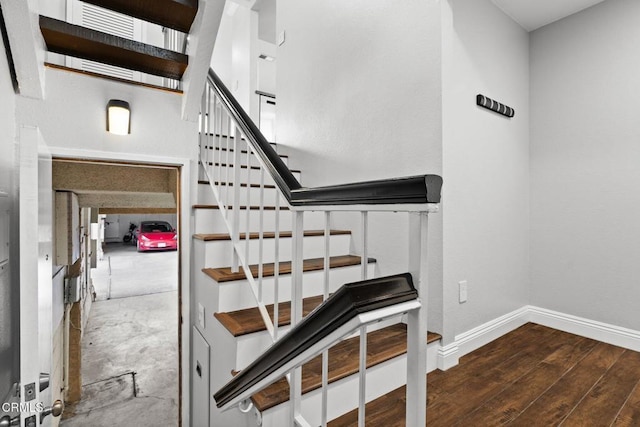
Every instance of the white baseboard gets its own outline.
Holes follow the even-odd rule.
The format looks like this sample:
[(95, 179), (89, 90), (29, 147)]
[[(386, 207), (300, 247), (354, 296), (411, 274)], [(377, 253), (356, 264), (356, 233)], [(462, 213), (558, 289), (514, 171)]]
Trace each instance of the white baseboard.
[(482, 346), (487, 344), (503, 335), (516, 329), (527, 322), (527, 307), (523, 307), (497, 318), (461, 334), (456, 336), (455, 340), (459, 348), (459, 358)]
[(528, 321), (540, 324), (549, 327), (614, 345), (636, 351), (640, 351), (640, 331), (633, 330), (601, 322), (575, 316), (533, 306), (528, 306)]
[(525, 306), (456, 336), (454, 342), (445, 346), (440, 346), (438, 350), (437, 365), (439, 369), (446, 370), (457, 365), (461, 357), (512, 331), (528, 322), (532, 322), (545, 326), (636, 351), (640, 351), (640, 331), (633, 330), (605, 323), (558, 312), (533, 306)]
[(459, 348), (456, 342), (440, 347), (438, 352), (437, 365), (438, 369), (445, 371), (457, 365), (458, 365), (460, 356), (459, 353)]
[(477, 327), (456, 336), (454, 342), (445, 346), (441, 346), (438, 355), (438, 368), (442, 370), (446, 370), (457, 365), (461, 357), (514, 330), (528, 322), (527, 307), (523, 307), (512, 312), (499, 317)]

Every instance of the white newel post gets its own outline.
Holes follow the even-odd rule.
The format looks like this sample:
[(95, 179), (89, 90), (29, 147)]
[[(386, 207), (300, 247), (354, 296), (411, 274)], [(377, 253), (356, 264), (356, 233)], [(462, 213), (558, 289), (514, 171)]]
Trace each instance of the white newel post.
[(407, 376), (406, 399), (406, 426), (426, 426), (426, 412), (427, 390), (426, 380), (427, 366), (427, 316), (428, 294), (427, 245), (428, 212), (409, 213), (409, 272), (413, 275), (414, 285), (418, 291), (421, 307), (408, 313), (407, 329)]

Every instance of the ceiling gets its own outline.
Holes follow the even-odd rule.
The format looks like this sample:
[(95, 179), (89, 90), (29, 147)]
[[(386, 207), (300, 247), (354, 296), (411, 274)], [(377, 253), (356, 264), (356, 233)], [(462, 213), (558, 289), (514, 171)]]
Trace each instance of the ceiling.
[(491, 0), (496, 5), (528, 31), (532, 31), (536, 29), (561, 19), (604, 1), (605, 0)]

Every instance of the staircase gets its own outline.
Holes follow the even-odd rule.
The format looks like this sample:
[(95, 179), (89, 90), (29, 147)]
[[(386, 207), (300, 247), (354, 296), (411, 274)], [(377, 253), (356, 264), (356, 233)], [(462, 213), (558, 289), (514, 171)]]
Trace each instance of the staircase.
[[(243, 271), (232, 269), (232, 238), (225, 230), (225, 224), (208, 181), (200, 180), (198, 186), (198, 204), (194, 205), (196, 233), (194, 239), (195, 270), (199, 273), (196, 280), (196, 301), (203, 306), (206, 317), (198, 330), (215, 351), (211, 356), (211, 390), (216, 390), (249, 364), (272, 343)], [(367, 396), (373, 400), (405, 384), (407, 337), (406, 324), (396, 319), (367, 328)], [(336, 418), (358, 406), (359, 336), (352, 336), (331, 347), (328, 353), (329, 417)], [(270, 386), (253, 395), (251, 414), (245, 415), (236, 410), (234, 414), (212, 412), (211, 425), (244, 425), (248, 419), (260, 419), (263, 426), (282, 426), (288, 423), (290, 385), (284, 377)], [(303, 317), (323, 302), (324, 246), (323, 214), (319, 212), (305, 219), (303, 266), (304, 282)], [(330, 229), (329, 233), (331, 293), (343, 284), (361, 280), (362, 257), (350, 253), (353, 243), (351, 230)], [(263, 285), (267, 313), (274, 320), (273, 305), (275, 265), (275, 201), (278, 196), (276, 186), (270, 183), (265, 185), (264, 228), (262, 235)], [(284, 231), (279, 232), (281, 251), (278, 269), (280, 292), (277, 323), (281, 334), (286, 333), (291, 321), (291, 262), (292, 232), (284, 228), (291, 225), (291, 212), (281, 208), (279, 224)], [(322, 374), (322, 356), (317, 356), (302, 366), (302, 408), (308, 421), (315, 420), (320, 425)], [(253, 275), (257, 278), (260, 249), (260, 232), (241, 233), (239, 239), (250, 241), (249, 262)], [(253, 195), (245, 195), (240, 202), (245, 208), (247, 200), (259, 200), (260, 185), (253, 182), (253, 188), (242, 181), (241, 188), (252, 190)], [(433, 353), (429, 360), (434, 361), (440, 335), (429, 333), (428, 342)], [(255, 205), (250, 208), (250, 222), (257, 231), (260, 206)], [(367, 258), (368, 277), (375, 277), (375, 259)], [(248, 161), (257, 162), (253, 154)], [(246, 157), (241, 169), (248, 165)]]
[[(273, 179), (263, 157), (287, 170), (297, 181), (301, 180), (303, 171), (291, 169), (289, 156), (278, 152), (278, 147), (263, 141), (263, 146), (273, 150), (272, 156), (262, 156), (237, 124), (231, 124), (222, 107), (223, 101), (216, 95), (204, 93), (202, 114), (207, 119), (200, 135), (201, 176), (198, 185), (198, 202), (193, 206), (196, 232), (193, 238), (195, 293), (198, 315), (193, 334), (211, 353), (194, 354), (193, 366), (209, 374), (207, 388), (212, 395), (267, 350), (295, 324), (317, 307), (343, 284), (356, 282), (376, 276), (376, 260), (366, 255), (367, 216), (359, 206), (355, 213), (363, 217), (364, 253), (355, 253), (352, 230), (334, 229), (327, 209), (304, 211), (304, 228), (300, 227), (299, 209), (284, 197), (283, 183), (287, 178)], [(212, 411), (207, 419), (193, 418), (204, 425), (227, 426), (291, 426), (293, 410), (296, 425), (326, 425), (329, 420), (354, 416), (349, 411), (356, 410), (355, 421), (366, 403), (382, 397), (407, 384), (407, 373), (412, 371), (407, 362), (407, 315), (378, 321), (334, 343), (327, 351), (312, 358), (302, 365), (298, 376), (281, 377), (266, 387), (250, 395), (240, 406), (223, 412), (218, 409), (215, 401), (194, 402), (194, 407)], [(422, 342), (422, 349), (428, 351), (429, 370), (434, 369), (440, 335), (429, 333)], [(368, 425), (387, 425), (368, 418)], [(404, 210), (396, 203), (392, 209)], [(359, 357), (364, 348), (367, 357)], [(296, 291), (296, 281), (303, 285)], [(425, 264), (419, 257), (416, 264)], [(404, 407), (405, 400), (397, 402)]]

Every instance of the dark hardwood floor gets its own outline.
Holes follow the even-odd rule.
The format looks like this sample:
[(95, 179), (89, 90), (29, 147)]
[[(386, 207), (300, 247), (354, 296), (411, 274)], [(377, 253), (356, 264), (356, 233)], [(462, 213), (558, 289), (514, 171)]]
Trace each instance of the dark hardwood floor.
[[(428, 389), (427, 426), (582, 426), (640, 426), (640, 353), (530, 323), (461, 358), (459, 365), (445, 372), (436, 370), (427, 376)], [(367, 426), (404, 426), (404, 387), (367, 405)], [(357, 425), (357, 413), (351, 412), (329, 423), (331, 427), (350, 426)]]

